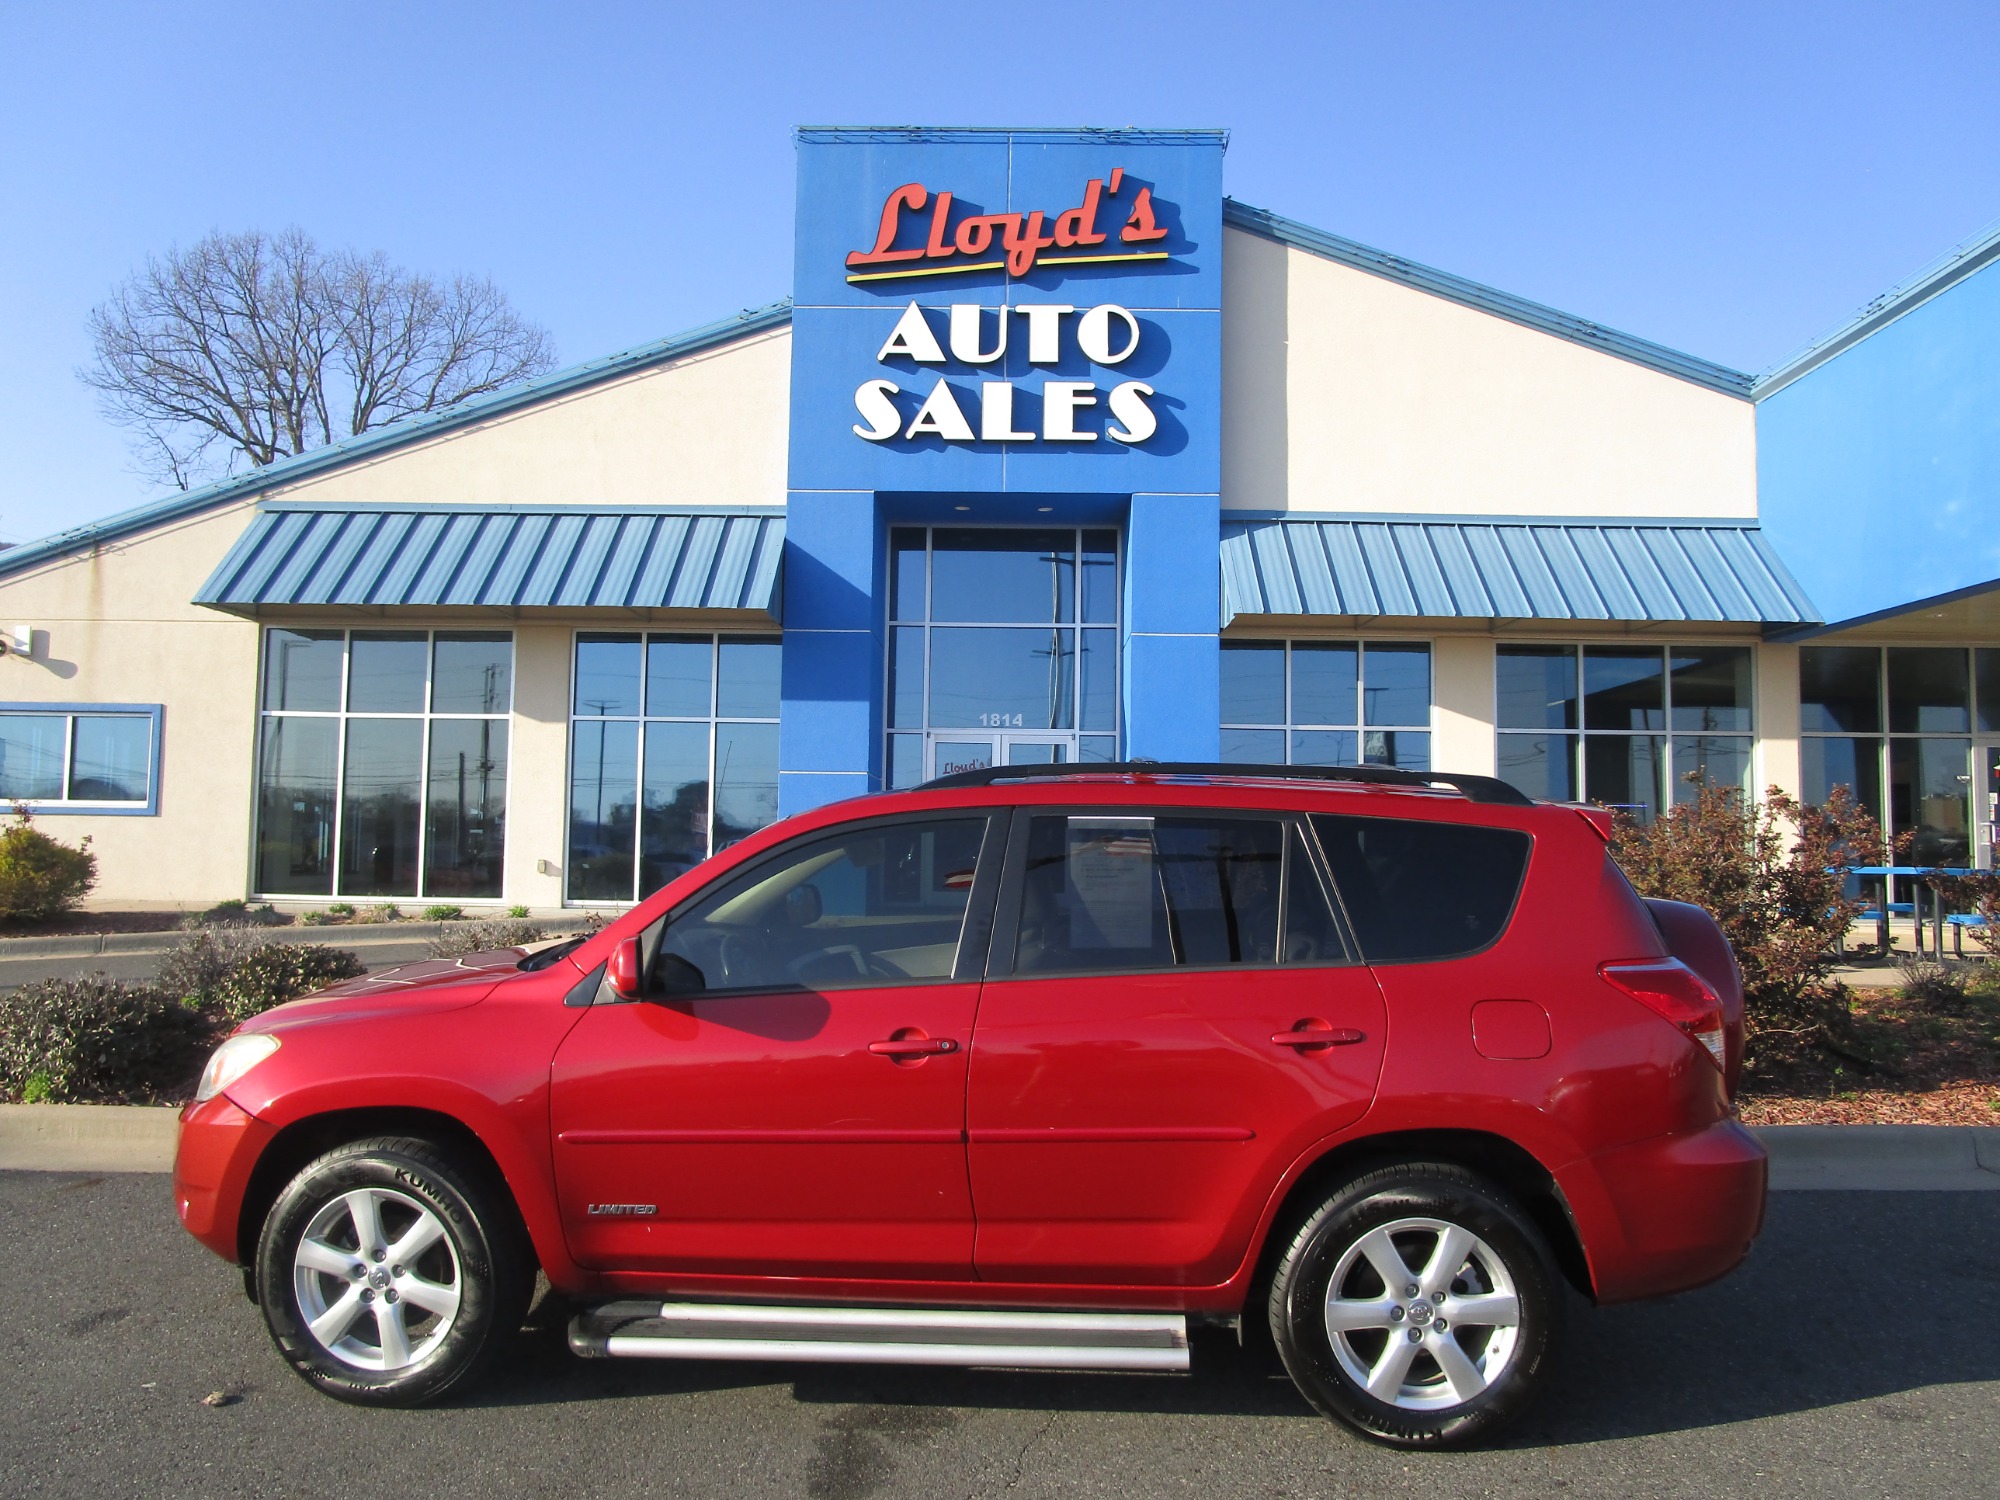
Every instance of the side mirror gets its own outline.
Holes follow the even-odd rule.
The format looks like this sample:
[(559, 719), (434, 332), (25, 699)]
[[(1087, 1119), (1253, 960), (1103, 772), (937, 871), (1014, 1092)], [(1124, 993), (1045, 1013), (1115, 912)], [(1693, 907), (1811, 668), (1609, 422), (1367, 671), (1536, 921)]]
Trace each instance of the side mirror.
[(621, 942), (613, 950), (607, 963), (606, 980), (613, 993), (621, 1000), (635, 1001), (642, 997), (643, 981), (640, 943), (634, 936)]

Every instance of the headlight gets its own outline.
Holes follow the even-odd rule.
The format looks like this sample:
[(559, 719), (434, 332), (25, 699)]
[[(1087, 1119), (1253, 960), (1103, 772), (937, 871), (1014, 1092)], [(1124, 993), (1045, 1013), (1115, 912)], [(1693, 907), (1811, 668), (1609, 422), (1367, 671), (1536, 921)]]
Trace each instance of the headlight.
[(254, 1033), (234, 1036), (224, 1041), (211, 1056), (200, 1078), (195, 1095), (195, 1103), (204, 1102), (225, 1089), (279, 1049), (279, 1038), (267, 1033)]

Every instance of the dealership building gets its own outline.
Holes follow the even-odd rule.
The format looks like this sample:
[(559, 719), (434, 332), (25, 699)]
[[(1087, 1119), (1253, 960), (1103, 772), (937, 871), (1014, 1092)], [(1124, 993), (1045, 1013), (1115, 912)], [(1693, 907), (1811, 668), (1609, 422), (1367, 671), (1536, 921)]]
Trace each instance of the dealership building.
[(1223, 197), (1224, 134), (1215, 131), (832, 129), (799, 132), (795, 276), (786, 300), (0, 554), (0, 791), (99, 855), (98, 901), (626, 905), (748, 831), (805, 808), (974, 766), (1125, 759), (1373, 764), (1501, 775), (1534, 795), (1658, 811), (1698, 774), (1817, 798), (1846, 782), (1935, 861), (1987, 863), (2000, 744), (2000, 369), (2000, 236), (1971, 243), (1781, 367), (1756, 379)]

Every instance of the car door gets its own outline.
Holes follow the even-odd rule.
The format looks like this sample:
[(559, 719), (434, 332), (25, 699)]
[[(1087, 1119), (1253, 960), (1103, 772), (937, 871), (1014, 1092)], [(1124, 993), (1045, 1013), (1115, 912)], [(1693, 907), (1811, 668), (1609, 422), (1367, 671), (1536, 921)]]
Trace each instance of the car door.
[(1207, 809), (1037, 809), (1017, 814), (996, 928), (994, 972), (982, 993), (968, 1087), (968, 1158), (978, 1224), (975, 1265), (986, 1281), (1161, 1285), (1215, 1284), (1234, 1272), (1273, 1184), (1305, 1147), (1366, 1111), (1381, 1063), (1385, 1019), (1381, 994), (1336, 919), (1310, 830), (1289, 817)]
[(556, 1176), (567, 1236), (580, 1263), (602, 1269), (903, 1279), (969, 1277), (973, 1229), (962, 1138), (966, 1063), (983, 956), (1001, 841), (988, 837), (988, 813), (859, 822), (781, 847), (669, 913), (641, 939), (648, 999), (594, 1005), (557, 1052), (551, 1089)]

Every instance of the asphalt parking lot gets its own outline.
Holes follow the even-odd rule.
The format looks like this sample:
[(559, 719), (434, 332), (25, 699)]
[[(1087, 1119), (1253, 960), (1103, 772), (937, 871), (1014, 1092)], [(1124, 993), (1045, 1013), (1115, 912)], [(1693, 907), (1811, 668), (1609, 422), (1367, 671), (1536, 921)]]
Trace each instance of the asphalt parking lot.
[(281, 1366), (235, 1274), (177, 1230), (162, 1175), (0, 1172), (0, 1495), (398, 1496), (807, 1496), (813, 1500), (1000, 1495), (1229, 1496), (1826, 1496), (2000, 1496), (2000, 1193), (1798, 1192), (1774, 1195), (1766, 1233), (1749, 1265), (1720, 1285), (1664, 1303), (1597, 1311), (1577, 1305), (1565, 1369), (1546, 1403), (1498, 1450), (1412, 1456), (1368, 1447), (1308, 1412), (1281, 1375), (1222, 1340), (1200, 1343), (1193, 1377), (1056, 1376), (977, 1372), (576, 1361), (564, 1350), (557, 1314), (534, 1320), (510, 1369), (460, 1404), (418, 1412), (364, 1412), (316, 1396)]

